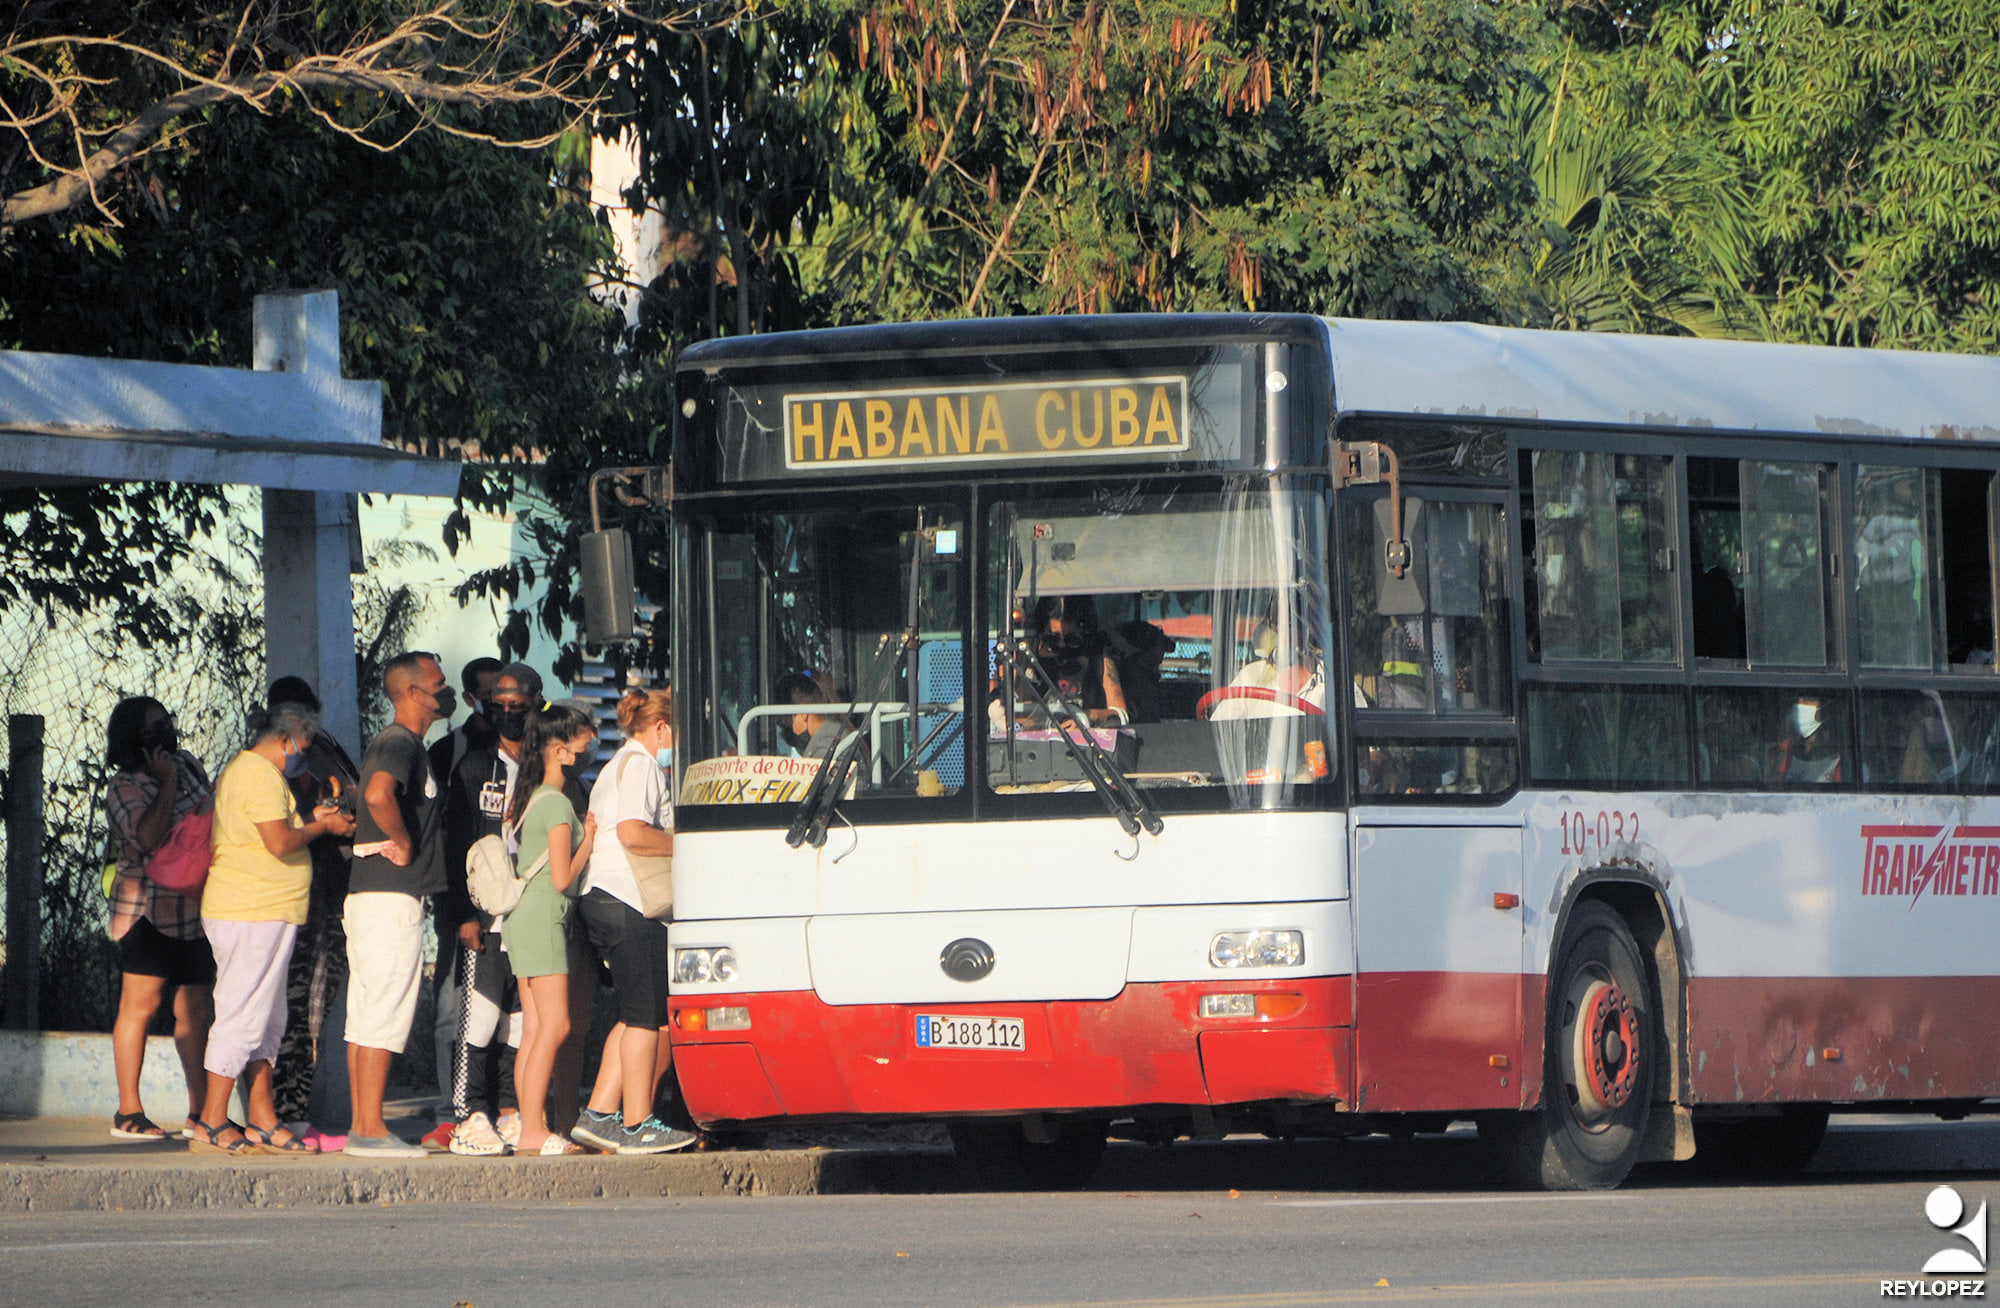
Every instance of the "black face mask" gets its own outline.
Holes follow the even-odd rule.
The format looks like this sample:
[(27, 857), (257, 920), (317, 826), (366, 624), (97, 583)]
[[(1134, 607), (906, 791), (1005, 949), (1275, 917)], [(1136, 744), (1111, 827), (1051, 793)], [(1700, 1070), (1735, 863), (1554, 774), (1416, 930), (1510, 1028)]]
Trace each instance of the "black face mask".
[(499, 735), (504, 739), (511, 742), (519, 742), (525, 738), (528, 720), (528, 710), (524, 708), (505, 709), (496, 706), (491, 718)]
[(451, 687), (447, 686), (433, 696), (437, 705), (437, 712), (443, 719), (448, 719), (455, 714), (458, 706), (457, 692)]

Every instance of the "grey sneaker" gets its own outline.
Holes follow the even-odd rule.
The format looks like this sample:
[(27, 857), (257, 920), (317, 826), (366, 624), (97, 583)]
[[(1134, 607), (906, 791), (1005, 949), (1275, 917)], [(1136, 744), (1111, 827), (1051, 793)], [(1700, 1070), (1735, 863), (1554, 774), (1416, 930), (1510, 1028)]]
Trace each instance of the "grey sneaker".
[(349, 1156), (384, 1158), (421, 1158), (427, 1156), (427, 1151), (420, 1145), (407, 1142), (392, 1135), (378, 1138), (372, 1138), (350, 1135), (342, 1152)]
[(580, 1114), (578, 1122), (569, 1133), (573, 1141), (607, 1152), (617, 1152), (623, 1142), (624, 1129), (620, 1112), (614, 1111), (601, 1113), (585, 1107)]
[(621, 1137), (615, 1152), (621, 1155), (657, 1154), (683, 1149), (695, 1143), (698, 1137), (692, 1133), (676, 1129), (650, 1117), (637, 1126), (621, 1128)]

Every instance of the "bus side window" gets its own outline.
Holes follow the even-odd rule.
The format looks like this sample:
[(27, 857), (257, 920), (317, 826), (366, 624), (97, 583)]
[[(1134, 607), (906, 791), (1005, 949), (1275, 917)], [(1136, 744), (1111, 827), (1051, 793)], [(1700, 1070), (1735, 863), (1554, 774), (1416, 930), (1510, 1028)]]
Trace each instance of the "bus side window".
[(1942, 533), (1940, 559), (1943, 572), (1944, 627), (1948, 663), (1953, 667), (1992, 672), (1994, 663), (1994, 601), (1992, 562), (1988, 543), (1993, 539), (1995, 478), (1989, 472), (1949, 469), (1940, 471), (1940, 520), (1960, 524), (1985, 523), (1986, 531), (1963, 529)]
[(1510, 699), (1504, 655), (1506, 631), (1498, 505), (1405, 497), (1404, 533), (1411, 550), (1411, 564), (1400, 579), (1385, 563), (1391, 525), (1388, 500), (1350, 502), (1346, 515), (1346, 545), (1350, 578), (1354, 694), (1357, 707), (1438, 713), (1507, 711)]
[(1532, 515), (1524, 531), (1534, 552), (1523, 561), (1530, 574), (1528, 592), (1535, 609), (1530, 627), (1531, 649), (1542, 661), (1668, 664), (1677, 661), (1677, 591), (1670, 461), (1664, 458), (1596, 452), (1543, 450), (1527, 452), (1526, 486), (1532, 493)]
[(1855, 468), (1855, 589), (1862, 666), (1869, 667), (1932, 670), (1943, 647), (1937, 598), (1938, 556), (1937, 473), (1921, 468), (1862, 464)]

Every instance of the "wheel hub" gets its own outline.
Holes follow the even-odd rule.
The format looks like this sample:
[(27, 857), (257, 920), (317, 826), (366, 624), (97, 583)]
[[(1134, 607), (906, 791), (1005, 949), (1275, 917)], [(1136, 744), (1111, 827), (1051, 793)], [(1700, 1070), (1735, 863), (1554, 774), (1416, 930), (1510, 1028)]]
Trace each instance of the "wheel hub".
[(1575, 1030), (1575, 1081), (1579, 1108), (1591, 1118), (1624, 1106), (1637, 1087), (1640, 1068), (1637, 1020), (1629, 996), (1613, 982), (1594, 978), (1579, 998)]

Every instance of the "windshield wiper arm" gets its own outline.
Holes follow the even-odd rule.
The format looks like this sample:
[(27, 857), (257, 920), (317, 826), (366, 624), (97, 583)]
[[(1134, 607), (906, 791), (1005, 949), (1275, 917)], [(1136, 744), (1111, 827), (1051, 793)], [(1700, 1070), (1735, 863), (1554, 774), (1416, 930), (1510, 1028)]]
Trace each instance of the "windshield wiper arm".
[(834, 807), (845, 788), (862, 736), (858, 729), (850, 729), (822, 761), (806, 794), (796, 809), (786, 836), (786, 844), (793, 849), (806, 842), (817, 848), (825, 844), (827, 830)]
[[(1163, 821), (1140, 796), (1109, 754), (1097, 741), (1083, 705), (1064, 697), (1025, 639), (1017, 641), (1016, 657), (1031, 670), (1026, 684), (1054, 728), (1070, 748), (1083, 772), (1126, 834), (1136, 837), (1142, 827), (1150, 835), (1158, 836), (1163, 829)], [(1071, 737), (1069, 726), (1075, 726), (1081, 738)]]

